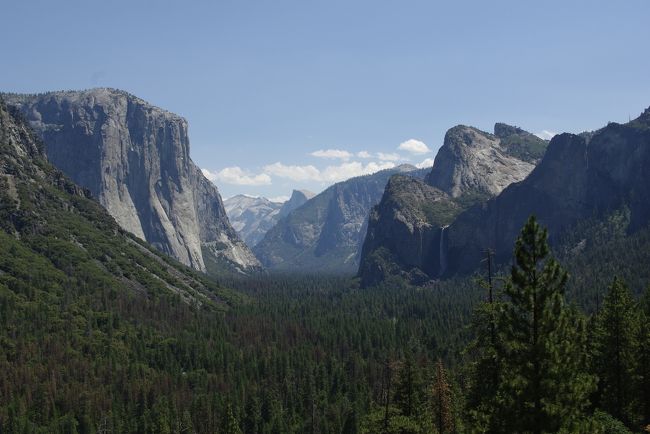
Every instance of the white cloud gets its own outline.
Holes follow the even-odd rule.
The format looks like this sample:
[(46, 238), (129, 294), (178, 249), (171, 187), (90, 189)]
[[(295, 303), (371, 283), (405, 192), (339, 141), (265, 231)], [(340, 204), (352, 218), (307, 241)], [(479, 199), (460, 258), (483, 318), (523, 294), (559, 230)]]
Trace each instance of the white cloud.
[(287, 165), (277, 162), (263, 167), (264, 172), (278, 177), (290, 179), (294, 181), (305, 181), (317, 179), (320, 175), (320, 171), (315, 166), (311, 165), (300, 166), (296, 165)]
[(414, 139), (410, 139), (406, 141), (401, 143), (400, 144), (397, 149), (400, 150), (406, 151), (413, 154), (423, 154), (431, 152), (427, 145), (421, 141)]
[(356, 154), (358, 158), (361, 158), (366, 159), (371, 158), (371, 154), (369, 152), (365, 151), (361, 151)]
[(366, 159), (377, 159), (383, 161), (397, 161), (403, 158), (399, 154), (395, 153), (391, 153), (377, 152), (376, 154), (372, 154), (367, 151), (361, 151), (356, 154), (357, 158)]
[(421, 168), (429, 168), (433, 166), (434, 160), (433, 158), (428, 158), (417, 164), (416, 163), (416, 167)]
[(351, 158), (352, 154), (348, 151), (336, 149), (332, 149), (322, 150), (323, 149), (312, 152), (310, 155), (320, 158), (337, 159), (347, 160)]
[(354, 177), (374, 173), (381, 170), (395, 167), (395, 164), (391, 162), (382, 162), (384, 163), (371, 162), (365, 165), (359, 162), (351, 162), (347, 163), (344, 163), (338, 166), (329, 166), (322, 171), (321, 176), (321, 182), (339, 182)]
[(397, 161), (401, 159), (400, 155), (396, 153), (388, 153), (378, 152), (377, 154), (377, 158), (382, 161)]
[(290, 197), (286, 195), (282, 195), (280, 196), (268, 198), (271, 202), (279, 203), (283, 203), (289, 200), (290, 198)]
[(351, 162), (345, 162), (338, 165), (332, 165), (320, 170), (311, 165), (302, 166), (294, 165), (286, 165), (280, 162), (273, 163), (264, 167), (264, 172), (277, 177), (286, 178), (295, 181), (312, 181), (326, 183), (339, 182), (354, 177), (373, 173), (385, 169), (395, 167), (395, 163), (391, 162), (370, 162), (366, 164), (356, 161)]
[(265, 173), (254, 175), (247, 172), (237, 166), (225, 168), (217, 172), (212, 172), (206, 169), (201, 169), (206, 178), (213, 182), (217, 181), (229, 184), (254, 186), (259, 185), (271, 185), (271, 177)]
[(542, 130), (541, 132), (534, 134), (538, 137), (545, 140), (549, 140), (553, 138), (557, 133), (550, 131), (546, 130)]

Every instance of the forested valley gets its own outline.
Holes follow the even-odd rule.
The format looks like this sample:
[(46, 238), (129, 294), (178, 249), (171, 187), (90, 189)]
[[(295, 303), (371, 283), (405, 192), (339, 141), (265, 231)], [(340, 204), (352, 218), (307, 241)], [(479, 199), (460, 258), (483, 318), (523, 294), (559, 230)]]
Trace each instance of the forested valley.
[(517, 267), (489, 278), (486, 273), (462, 280), (451, 280), (419, 289), (394, 281), (372, 289), (358, 289), (350, 278), (267, 276), (226, 279), (223, 283), (244, 295), (222, 308), (197, 307), (176, 296), (145, 297), (92, 280), (83, 269), (68, 266), (62, 261), (46, 261), (3, 233), (0, 282), (0, 320), (2, 325), (0, 369), (0, 417), (2, 432), (15, 433), (186, 433), (386, 432), (391, 433), (474, 432), (635, 432), (648, 423), (650, 400), (648, 348), (650, 344), (650, 291), (634, 293), (616, 277), (598, 289), (604, 296), (590, 312), (565, 301), (566, 275), (560, 264), (551, 259), (543, 230), (531, 219), (516, 245)]
[(47, 161), (43, 145), (16, 109), (0, 104), (0, 432), (13, 434), (200, 433), (396, 433), (623, 433), (650, 430), (650, 231), (646, 223), (633, 225), (635, 213), (645, 211), (640, 189), (633, 190), (631, 207), (625, 202), (560, 234), (551, 234), (531, 215), (517, 238), (510, 263), (492, 264), (492, 251), (473, 252), (486, 258), (473, 274), (434, 279), (417, 288), (394, 274), (376, 286), (363, 287), (358, 276), (283, 274), (266, 271), (205, 274), (180, 263), (121, 227), (95, 199)]

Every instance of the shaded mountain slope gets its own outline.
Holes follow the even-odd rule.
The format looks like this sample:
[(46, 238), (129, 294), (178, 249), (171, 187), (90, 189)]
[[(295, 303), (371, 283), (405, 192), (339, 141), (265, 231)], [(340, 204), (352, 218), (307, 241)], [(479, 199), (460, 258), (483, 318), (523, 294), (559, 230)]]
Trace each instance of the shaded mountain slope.
[(362, 244), (367, 228), (367, 219), (371, 208), (379, 202), (387, 182), (391, 175), (398, 173), (407, 173), (412, 176), (424, 177), (425, 171), (406, 164), (393, 169), (388, 169), (369, 175), (354, 178), (335, 184), (314, 197), (279, 221), (253, 249), (263, 265), (276, 270), (306, 272), (341, 272), (352, 273), (356, 271)]
[[(637, 119), (625, 124), (612, 123), (592, 135), (590, 140), (578, 135), (564, 134), (554, 137), (542, 161), (525, 181), (511, 186), (496, 198), (473, 208), (460, 215), (447, 231), (448, 239), (446, 253), (449, 264), (448, 274), (467, 273), (478, 267), (483, 249), (490, 248), (495, 251), (497, 263), (506, 263), (510, 258), (512, 245), (518, 229), (530, 214), (535, 214), (541, 223), (549, 228), (552, 244), (558, 246), (583, 224), (590, 221), (597, 225), (615, 212), (627, 216), (620, 223), (622, 231), (629, 237), (645, 227), (650, 219), (650, 174), (646, 169), (650, 163), (650, 108)], [(588, 244), (592, 241), (588, 237), (578, 241), (576, 245), (583, 241)]]

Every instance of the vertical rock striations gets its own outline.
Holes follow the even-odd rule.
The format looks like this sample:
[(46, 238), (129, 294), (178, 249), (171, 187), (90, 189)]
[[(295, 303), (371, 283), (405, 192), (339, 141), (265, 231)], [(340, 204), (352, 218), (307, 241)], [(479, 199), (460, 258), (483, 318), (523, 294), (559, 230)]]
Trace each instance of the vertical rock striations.
[(199, 270), (206, 270), (206, 254), (214, 262), (226, 264), (241, 271), (260, 265), (229, 224), (218, 190), (190, 159), (187, 121), (179, 116), (156, 107), (123, 91), (102, 88), (83, 91), (57, 92), (35, 95), (4, 95), (7, 104), (17, 106), (46, 145), (48, 159), (77, 183), (90, 190), (122, 227), (183, 263)]

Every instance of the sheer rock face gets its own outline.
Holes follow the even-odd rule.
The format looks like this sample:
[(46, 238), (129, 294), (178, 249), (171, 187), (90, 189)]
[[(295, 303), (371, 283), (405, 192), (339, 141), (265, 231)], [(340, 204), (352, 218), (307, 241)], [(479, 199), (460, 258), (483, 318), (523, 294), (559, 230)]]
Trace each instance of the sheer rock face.
[[(418, 179), (394, 174), (389, 180), (380, 203), (371, 210), (367, 234), (363, 245), (359, 273), (362, 286), (369, 286), (379, 283), (391, 275), (399, 275), (416, 284), (424, 283), (429, 280), (429, 275), (434, 276), (439, 273), (439, 262), (427, 261), (436, 255), (436, 250), (440, 244), (441, 228), (447, 224), (447, 213), (454, 214), (459, 207), (448, 194)], [(444, 212), (436, 213), (436, 208)]]
[[(60, 280), (52, 283), (54, 288), (69, 280), (57, 278), (61, 273), (83, 276), (93, 282), (102, 282), (108, 287), (124, 289), (137, 297), (157, 297), (162, 294), (177, 295), (184, 303), (218, 310), (230, 303), (228, 296), (223, 297), (218, 287), (208, 279), (175, 262), (165, 260), (154, 248), (123, 230), (104, 208), (94, 201), (89, 190), (76, 184), (47, 160), (43, 143), (28, 125), (16, 107), (7, 106), (0, 97), (0, 233), (3, 237), (0, 243), (0, 249), (6, 247), (4, 243), (8, 235), (17, 242), (11, 248), (19, 247), (15, 262), (3, 262), (1, 274), (8, 272), (15, 288), (31, 288), (34, 274)], [(27, 259), (41, 264), (36, 274), (22, 267)], [(132, 273), (136, 264), (143, 273)]]
[(255, 247), (255, 252), (262, 263), (269, 268), (286, 271), (338, 273), (345, 272), (353, 273), (357, 270), (363, 241), (366, 233), (368, 218), (371, 208), (378, 203), (390, 176), (396, 173), (406, 173), (410, 176), (423, 177), (425, 172), (412, 166), (404, 165), (395, 168), (381, 171), (374, 174), (353, 178), (336, 184), (328, 188), (282, 218), (278, 222)]
[(421, 284), (431, 279), (440, 277), (447, 272), (447, 237), (446, 229), (463, 210), (497, 195), (505, 188), (526, 178), (545, 151), (547, 142), (519, 128), (503, 124), (495, 124), (495, 134), (487, 133), (472, 127), (456, 126), (447, 132), (444, 142), (435, 159), (434, 165), (424, 182), (396, 176), (389, 182), (380, 203), (371, 212), (358, 273), (364, 286), (377, 284), (390, 275), (398, 275), (416, 284)]
[(502, 139), (495, 135), (483, 132), (475, 128), (460, 125), (450, 129), (446, 134), (443, 145), (440, 149), (435, 159), (434, 166), (427, 178), (429, 184), (446, 192), (455, 198), (470, 192), (491, 196), (498, 194), (506, 187), (514, 182), (521, 181), (533, 170), (534, 164), (509, 154), (507, 147), (501, 145)]
[(217, 260), (229, 263), (236, 269), (243, 270), (260, 265), (229, 224), (218, 189), (202, 175), (200, 170), (190, 159), (187, 121), (181, 117), (153, 106), (125, 92), (112, 89), (93, 89), (87, 91), (57, 92), (35, 95), (5, 95), (6, 104), (17, 106), (46, 145), (48, 159), (76, 182), (89, 190), (110, 213), (122, 227), (183, 263), (199, 270), (206, 270), (202, 249), (204, 246)]
[(647, 225), (650, 220), (650, 163), (650, 108), (638, 118), (626, 124), (612, 123), (590, 135), (561, 134), (553, 138), (543, 159), (530, 176), (520, 183), (508, 187), (500, 195), (484, 204), (472, 208), (461, 214), (447, 230), (448, 240), (446, 252), (449, 262), (448, 275), (472, 272), (480, 265), (482, 251), (489, 247), (495, 251), (497, 263), (506, 263), (510, 260), (514, 241), (525, 221), (533, 213), (540, 223), (549, 229), (552, 245), (561, 241), (562, 237), (587, 220), (597, 220), (618, 209), (625, 208), (629, 214), (629, 223), (624, 230), (629, 234)]
[(279, 212), (279, 216), (280, 218), (285, 216), (301, 206), (309, 200), (315, 196), (315, 193), (307, 190), (293, 190), (290, 199), (283, 204)]

